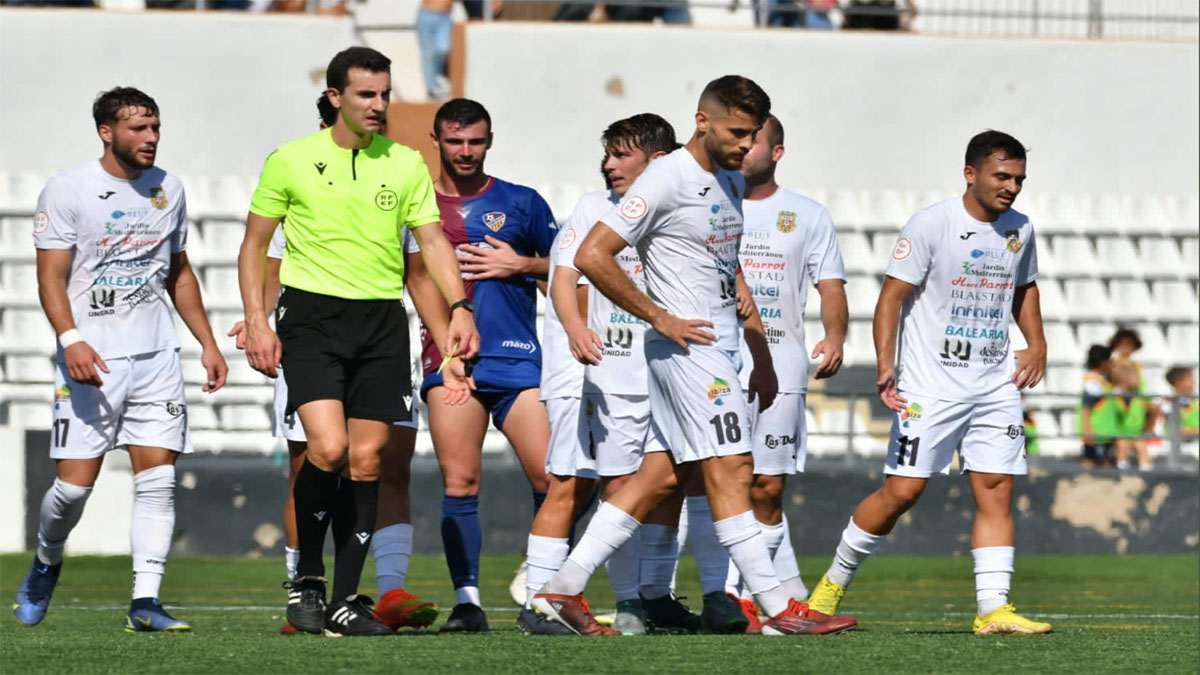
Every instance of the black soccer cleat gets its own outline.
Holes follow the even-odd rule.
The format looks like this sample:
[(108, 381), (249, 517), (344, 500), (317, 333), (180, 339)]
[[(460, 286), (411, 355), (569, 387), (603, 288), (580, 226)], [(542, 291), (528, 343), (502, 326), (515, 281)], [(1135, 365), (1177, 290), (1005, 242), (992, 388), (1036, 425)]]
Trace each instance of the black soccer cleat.
[(642, 605), (646, 619), (647, 630), (652, 633), (698, 633), (703, 625), (702, 617), (692, 612), (671, 593), (661, 598), (651, 599), (641, 597)]
[(439, 632), (454, 632), (481, 633), (490, 631), (486, 616), (482, 608), (472, 603), (461, 603), (454, 607), (448, 620), (439, 628)]
[(722, 590), (703, 595), (703, 606), (701, 616), (705, 632), (720, 634), (741, 634), (746, 632), (750, 622), (743, 610), (739, 600)]
[(518, 632), (528, 635), (575, 635), (575, 632), (566, 626), (547, 619), (532, 609), (522, 608), (516, 622)]
[(341, 601), (331, 604), (326, 612), (324, 628), (324, 635), (328, 637), (359, 636), (375, 636), (394, 635), (395, 631), (377, 619), (372, 611), (373, 601), (369, 597), (356, 594)]
[(321, 577), (301, 577), (283, 584), (289, 590), (289, 599), (286, 613), (287, 621), (291, 626), (300, 631), (315, 634), (321, 634), (325, 627), (326, 601), (326, 580)]

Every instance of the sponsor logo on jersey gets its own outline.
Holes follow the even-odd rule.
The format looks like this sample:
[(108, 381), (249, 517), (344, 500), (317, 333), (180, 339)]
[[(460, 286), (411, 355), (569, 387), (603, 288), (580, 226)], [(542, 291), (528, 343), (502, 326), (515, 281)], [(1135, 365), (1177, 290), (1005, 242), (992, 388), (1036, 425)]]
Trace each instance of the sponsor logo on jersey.
[(54, 397), (55, 403), (70, 401), (71, 396), (71, 389), (68, 384), (64, 384), (54, 390)]
[(760, 307), (760, 318), (765, 319), (778, 319), (782, 318), (781, 308), (773, 307)]
[(707, 392), (708, 399), (717, 405), (723, 405), (723, 401), (722, 397), (729, 395), (732, 391), (727, 381), (721, 378), (715, 377), (712, 384), (708, 385)]
[(34, 234), (41, 234), (47, 231), (50, 225), (50, 219), (48, 215), (45, 211), (38, 211), (34, 218)]
[(630, 220), (639, 220), (648, 212), (648, 206), (645, 200), (640, 196), (634, 196), (622, 202), (619, 211), (622, 216)]
[(100, 200), (106, 200), (115, 194), (115, 191), (105, 191), (103, 194), (97, 195)]
[(89, 298), (91, 311), (87, 312), (89, 317), (97, 317), (115, 314), (115, 290), (105, 290), (102, 288), (92, 288), (89, 294)]
[(515, 340), (504, 340), (501, 344), (502, 347), (507, 348), (524, 350), (530, 353), (534, 353), (538, 346), (532, 342), (526, 342)]
[(706, 186), (697, 194), (702, 198), (706, 196), (711, 189), (711, 187), (710, 186)]
[(912, 243), (910, 239), (906, 237), (901, 237), (897, 242), (892, 253), (892, 257), (894, 260), (901, 261), (906, 259), (912, 254)]
[(784, 330), (772, 327), (771, 324), (764, 322), (764, 332), (769, 344), (777, 344), (781, 343), (786, 334)]
[(506, 214), (502, 212), (494, 211), (483, 214), (482, 218), (485, 225), (494, 232), (498, 232), (504, 225), (506, 221)]
[(1004, 251), (993, 249), (973, 249), (970, 254), (973, 259), (978, 259), (984, 257), (991, 259), (1002, 259), (1004, 256)]
[(127, 302), (130, 308), (132, 308), (149, 301), (153, 299), (155, 295), (150, 285), (146, 284), (139, 287), (135, 290), (121, 298)]
[(774, 449), (780, 446), (785, 446), (794, 445), (797, 437), (789, 435), (784, 435), (776, 436), (768, 434), (765, 438), (765, 444), (768, 449)]
[(160, 187), (155, 187), (150, 189), (150, 203), (155, 209), (162, 210), (166, 209), (168, 205), (167, 197), (164, 189)]
[(970, 231), (960, 235), (960, 239), (964, 240), (968, 240), (971, 236), (975, 235), (978, 232), (972, 231)]
[(995, 340), (1005, 340), (1005, 331), (1000, 329), (957, 326), (952, 325), (946, 325), (944, 334), (948, 336), (982, 339)]
[(375, 196), (375, 204), (380, 210), (387, 211), (394, 210), (398, 204), (398, 199), (396, 193), (389, 189), (381, 189)]
[(569, 227), (562, 236), (562, 241), (560, 245), (560, 249), (565, 250), (573, 245), (577, 237), (576, 231), (574, 227)]
[(1025, 435), (1025, 431), (1022, 425), (1009, 425), (1006, 432), (1008, 437), (1014, 439)]
[(166, 412), (173, 417), (178, 417), (186, 413), (186, 404), (167, 402), (165, 405)]
[(1005, 314), (1003, 308), (997, 307), (983, 307), (972, 305), (951, 304), (951, 316), (955, 318), (963, 318), (996, 321), (1005, 319)]
[(995, 289), (1003, 290), (1006, 289), (1012, 289), (1016, 286), (1013, 281), (1003, 282), (992, 281), (986, 278), (982, 278), (977, 281), (968, 280), (965, 276), (960, 276), (951, 281), (951, 285), (955, 286), (972, 288)]
[(797, 219), (797, 214), (789, 211), (779, 211), (776, 223), (777, 229), (783, 233), (789, 233), (795, 230)]
[(323, 175), (323, 173), (327, 165), (325, 162), (315, 162), (314, 166), (318, 172), (319, 175)]

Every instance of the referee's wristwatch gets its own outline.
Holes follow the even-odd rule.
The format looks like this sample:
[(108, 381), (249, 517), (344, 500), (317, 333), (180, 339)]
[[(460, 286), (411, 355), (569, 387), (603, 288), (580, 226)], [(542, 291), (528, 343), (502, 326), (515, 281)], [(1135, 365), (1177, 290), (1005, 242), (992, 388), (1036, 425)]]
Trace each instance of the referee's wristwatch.
[(473, 314), (475, 310), (473, 303), (468, 298), (464, 298), (452, 304), (449, 309), (452, 315), (454, 310), (461, 308), (464, 309)]

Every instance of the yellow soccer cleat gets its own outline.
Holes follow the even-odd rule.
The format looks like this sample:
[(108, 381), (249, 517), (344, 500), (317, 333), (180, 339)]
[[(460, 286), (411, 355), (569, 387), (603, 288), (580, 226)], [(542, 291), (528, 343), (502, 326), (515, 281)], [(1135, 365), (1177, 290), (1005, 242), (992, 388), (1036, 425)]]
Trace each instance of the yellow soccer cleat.
[(811, 609), (828, 616), (836, 616), (840, 603), (846, 592), (846, 587), (829, 580), (827, 576), (823, 576), (808, 598), (807, 603)]
[(983, 616), (977, 615), (974, 620), (974, 633), (978, 635), (993, 634), (1042, 634), (1051, 632), (1052, 626), (1048, 623), (1034, 621), (1016, 613), (1014, 605), (1007, 604)]

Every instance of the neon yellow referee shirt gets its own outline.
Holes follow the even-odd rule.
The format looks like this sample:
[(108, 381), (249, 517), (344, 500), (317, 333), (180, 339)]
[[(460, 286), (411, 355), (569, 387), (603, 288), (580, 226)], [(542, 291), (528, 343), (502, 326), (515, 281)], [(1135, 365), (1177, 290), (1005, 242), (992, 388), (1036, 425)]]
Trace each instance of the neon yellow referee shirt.
[(281, 146), (267, 158), (249, 208), (256, 215), (283, 220), (287, 244), (280, 271), (281, 285), (347, 299), (399, 299), (403, 297), (403, 227), (413, 228), (440, 221), (435, 191), (424, 161), (418, 152), (377, 134), (366, 149), (348, 150), (334, 143), (329, 128)]

